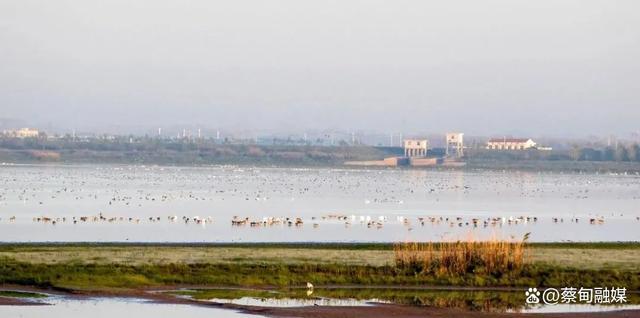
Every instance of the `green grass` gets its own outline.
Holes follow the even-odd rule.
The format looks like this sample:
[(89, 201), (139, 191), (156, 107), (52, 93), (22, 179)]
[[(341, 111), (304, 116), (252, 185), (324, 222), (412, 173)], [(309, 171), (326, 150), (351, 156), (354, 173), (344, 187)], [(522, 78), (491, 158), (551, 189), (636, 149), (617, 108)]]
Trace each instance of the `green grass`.
[(318, 285), (370, 285), (512, 287), (553, 287), (576, 286), (588, 287), (619, 286), (640, 291), (640, 243), (532, 244), (528, 261), (521, 270), (505, 273), (485, 273), (477, 272), (458, 275), (443, 273), (424, 273), (396, 267), (393, 262), (394, 255), (389, 244), (153, 244), (80, 244), (0, 244), (0, 283), (59, 288), (100, 290), (109, 289), (186, 285), (204, 286), (271, 287), (284, 288), (304, 286), (307, 281)]
[[(340, 264), (382, 266), (394, 264), (394, 255), (391, 244), (336, 244), (307, 243), (223, 244), (153, 244), (73, 243), (71, 244), (0, 244), (0, 256), (27, 263), (44, 264), (71, 263), (76, 262), (86, 264), (119, 264), (132, 265), (177, 263), (182, 264), (197, 264), (201, 263), (216, 264), (254, 264), (258, 263), (281, 264)], [(617, 270), (632, 270), (640, 268), (640, 243), (549, 243), (537, 244), (533, 243), (530, 247), (526, 260), (535, 264), (546, 264), (559, 267), (572, 267), (596, 270), (604, 269)]]
[(596, 287), (601, 286), (624, 286), (629, 289), (640, 290), (640, 271), (591, 270), (572, 268), (561, 268), (543, 265), (526, 265), (522, 271), (497, 275), (469, 273), (462, 275), (440, 274), (424, 275), (390, 266), (346, 265), (342, 264), (150, 264), (141, 265), (69, 263), (55, 264), (31, 264), (4, 258), (0, 260), (0, 283), (76, 289), (133, 288), (172, 285), (229, 286), (276, 286), (280, 287), (303, 286), (307, 281), (319, 285), (414, 285), (475, 286), (479, 287), (496, 286), (526, 287), (535, 286), (545, 287), (570, 286)]
[[(294, 249), (302, 248), (307, 249), (327, 249), (350, 250), (393, 250), (394, 243), (359, 243), (323, 242), (258, 242), (236, 243), (185, 243), (181, 242), (171, 243), (154, 243), (134, 242), (130, 243), (122, 242), (70, 242), (22, 243), (0, 242), (0, 250), (7, 251), (18, 251), (30, 248), (49, 248), (54, 247), (59, 248), (82, 247), (89, 248), (122, 247), (190, 247), (211, 248), (216, 247), (239, 248), (271, 248)], [(538, 242), (528, 243), (528, 246), (543, 248), (560, 248), (565, 249), (570, 248), (613, 249), (640, 249), (640, 242)]]

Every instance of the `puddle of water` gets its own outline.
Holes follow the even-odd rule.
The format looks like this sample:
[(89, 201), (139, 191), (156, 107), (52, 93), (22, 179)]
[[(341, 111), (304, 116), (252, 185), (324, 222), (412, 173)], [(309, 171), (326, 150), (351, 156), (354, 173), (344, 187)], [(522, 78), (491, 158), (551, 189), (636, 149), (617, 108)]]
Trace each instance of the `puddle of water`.
[(52, 306), (0, 306), (0, 317), (6, 317), (37, 318), (41, 317), (60, 318), (82, 318), (86, 317), (99, 318), (127, 317), (156, 318), (179, 318), (183, 317), (198, 318), (228, 318), (236, 318), (259, 317), (254, 315), (250, 315), (224, 309), (203, 307), (184, 304), (165, 304), (153, 303), (142, 299), (124, 298), (99, 298), (77, 299), (62, 297), (50, 297), (43, 300)]
[(271, 291), (255, 289), (217, 289), (195, 290), (181, 290), (169, 292), (180, 297), (192, 298), (203, 301), (219, 303), (229, 303), (248, 306), (277, 307), (332, 306), (370, 306), (379, 303), (390, 303), (411, 306), (419, 306), (445, 308), (456, 308), (468, 311), (540, 313), (551, 312), (590, 312), (635, 309), (640, 309), (640, 299), (634, 294), (629, 296), (629, 303), (624, 305), (600, 305), (578, 304), (572, 305), (562, 304), (541, 306), (526, 305), (524, 293), (515, 291), (459, 291), (415, 289), (354, 288), (318, 288), (312, 292), (302, 289)]
[(240, 297), (242, 298), (228, 299), (216, 298), (208, 299), (207, 301), (218, 303), (227, 303), (248, 306), (279, 307), (297, 307), (320, 306), (347, 306), (351, 307), (370, 306), (375, 305), (375, 303), (381, 303), (386, 301), (375, 299), (364, 300), (352, 299), (318, 298), (308, 298), (304, 299), (300, 298), (268, 298), (246, 297)]
[(523, 309), (516, 312), (527, 313), (565, 313), (569, 312), (573, 313), (588, 312), (602, 312), (611, 311), (640, 309), (640, 305), (599, 305), (577, 304), (558, 304), (554, 305), (548, 305), (536, 306)]
[(213, 289), (197, 290), (182, 289), (168, 292), (178, 297), (195, 299), (210, 302), (224, 304), (233, 304), (247, 306), (278, 307), (296, 307), (319, 306), (370, 306), (376, 303), (385, 303), (386, 301), (374, 298), (370, 299), (359, 299), (344, 297), (326, 297), (314, 296), (312, 291), (298, 289), (277, 291), (271, 290), (249, 289), (237, 288), (239, 289), (217, 288), (211, 288)]
[[(456, 308), (469, 311), (520, 313), (538, 313), (595, 312), (640, 309), (639, 295), (632, 294), (627, 305), (616, 305), (560, 304), (554, 305), (526, 305), (522, 292), (489, 291), (457, 291), (413, 289), (353, 288), (336, 288), (328, 289), (320, 288), (312, 292), (302, 289), (282, 290), (278, 291), (254, 289), (218, 289), (192, 290), (184, 289), (164, 292), (183, 298), (192, 298), (207, 302), (248, 306), (276, 307), (339, 306), (372, 306), (378, 303), (391, 303), (412, 306), (421, 306), (445, 308)], [(94, 318), (125, 316), (158, 318), (167, 317), (223, 317), (240, 318), (257, 316), (224, 309), (184, 304), (169, 304), (155, 303), (144, 299), (103, 297), (91, 298), (72, 298), (54, 295), (40, 294), (47, 297), (19, 297), (26, 300), (48, 304), (52, 306), (0, 306), (0, 317), (40, 317), (44, 316), (66, 318), (85, 317), (90, 316)]]

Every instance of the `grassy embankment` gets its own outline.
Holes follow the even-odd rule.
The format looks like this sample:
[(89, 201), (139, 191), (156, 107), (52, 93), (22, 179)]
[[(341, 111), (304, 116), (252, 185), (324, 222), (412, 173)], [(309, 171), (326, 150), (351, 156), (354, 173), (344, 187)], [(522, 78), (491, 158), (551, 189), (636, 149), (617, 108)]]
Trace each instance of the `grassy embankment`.
[[(640, 290), (640, 243), (605, 243), (555, 244), (532, 244), (517, 251), (513, 245), (503, 245), (507, 250), (488, 252), (470, 245), (465, 250), (450, 244), (437, 244), (421, 249), (416, 255), (419, 262), (408, 265), (401, 262), (405, 247), (386, 244), (325, 244), (163, 245), (79, 244), (65, 245), (13, 244), (0, 246), (0, 283), (62, 288), (99, 290), (177, 285), (222, 286), (261, 286), (280, 287), (303, 286), (307, 280), (317, 285), (421, 285), (503, 287), (624, 286), (632, 290)], [(486, 255), (498, 256), (496, 266), (489, 268)], [(457, 265), (441, 265), (450, 262), (441, 255), (451, 255), (450, 260), (463, 260)], [(521, 258), (513, 258), (514, 252), (522, 254)], [(431, 263), (425, 263), (427, 254)]]
[[(346, 161), (370, 161), (401, 155), (403, 150), (399, 147), (343, 146), (330, 147), (318, 146), (251, 145), (174, 142), (153, 140), (147, 140), (143, 143), (128, 143), (128, 137), (124, 143), (96, 141), (87, 143), (64, 141), (52, 142), (33, 140), (29, 142), (22, 140), (4, 140), (0, 139), (0, 162), (17, 163), (109, 164), (179, 165), (183, 166), (224, 164), (254, 166), (300, 167), (344, 167)], [(545, 171), (572, 172), (595, 172), (640, 173), (640, 161), (601, 161), (573, 160), (567, 151), (489, 151), (482, 149), (468, 149), (464, 160), (467, 164), (465, 169)], [(452, 169), (449, 167), (435, 166), (433, 167), (402, 167), (413, 169)], [(365, 169), (387, 169), (387, 167), (373, 167), (369, 166)], [(351, 170), (359, 166), (348, 166)]]
[(342, 166), (345, 161), (356, 160), (373, 160), (395, 155), (393, 151), (384, 148), (364, 147), (279, 146), (239, 145), (199, 145), (195, 143), (157, 146), (122, 148), (104, 148), (97, 145), (77, 148), (72, 148), (75, 144), (44, 149), (40, 148), (8, 149), (0, 147), (0, 162), (25, 163), (66, 163), (139, 164), (177, 165), (201, 165), (222, 164), (268, 166)]

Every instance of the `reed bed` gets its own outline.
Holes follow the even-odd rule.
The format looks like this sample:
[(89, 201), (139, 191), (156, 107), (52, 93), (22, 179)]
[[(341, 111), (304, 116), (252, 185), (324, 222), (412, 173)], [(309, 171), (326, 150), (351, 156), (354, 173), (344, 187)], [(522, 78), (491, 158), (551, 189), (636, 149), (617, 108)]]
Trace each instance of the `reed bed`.
[(521, 241), (508, 240), (493, 238), (489, 240), (479, 241), (470, 237), (463, 241), (449, 242), (407, 242), (394, 244), (394, 259), (396, 267), (400, 269), (412, 271), (416, 273), (437, 274), (448, 274), (463, 275), (468, 273), (483, 274), (501, 274), (520, 271), (525, 264), (528, 249), (527, 242), (530, 233), (526, 233)]

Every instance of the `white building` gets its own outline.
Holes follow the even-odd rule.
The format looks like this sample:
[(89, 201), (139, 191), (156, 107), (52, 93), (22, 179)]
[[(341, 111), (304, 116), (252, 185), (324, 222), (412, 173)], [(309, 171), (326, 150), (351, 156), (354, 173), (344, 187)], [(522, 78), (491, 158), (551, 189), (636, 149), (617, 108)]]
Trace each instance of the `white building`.
[(536, 147), (536, 143), (532, 139), (514, 138), (491, 138), (487, 143), (486, 149), (493, 150), (522, 150), (534, 148)]
[(36, 129), (26, 128), (20, 128), (22, 129), (4, 131), (4, 135), (9, 137), (20, 138), (33, 138), (38, 137), (40, 132)]
[(445, 152), (447, 157), (452, 156), (460, 158), (464, 156), (463, 150), (464, 148), (463, 139), (464, 133), (446, 133), (446, 147)]
[(428, 139), (405, 139), (403, 142), (404, 151), (405, 157), (426, 157), (428, 148)]

